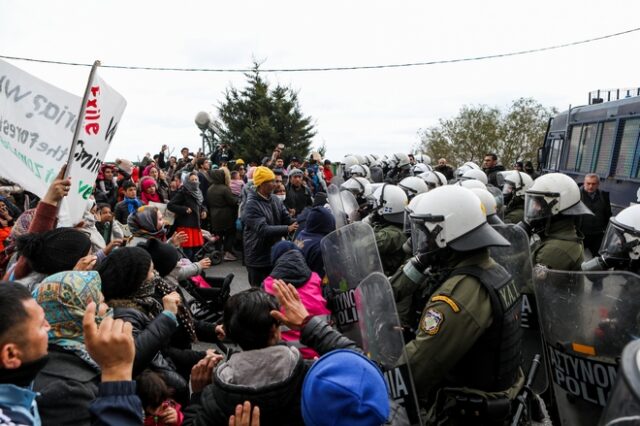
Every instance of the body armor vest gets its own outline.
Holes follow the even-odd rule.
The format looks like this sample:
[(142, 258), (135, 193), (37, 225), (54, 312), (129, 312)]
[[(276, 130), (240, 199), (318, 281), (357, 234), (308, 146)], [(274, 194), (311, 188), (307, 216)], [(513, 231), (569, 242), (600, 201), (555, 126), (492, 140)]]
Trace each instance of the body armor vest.
[(460, 361), (447, 379), (453, 386), (463, 386), (490, 392), (502, 391), (508, 389), (515, 383), (522, 360), (520, 315), (522, 306), (521, 294), (508, 272), (501, 265), (495, 264), (486, 270), (476, 266), (461, 267), (452, 271), (451, 276), (460, 275), (469, 275), (478, 279), (489, 295), (492, 311), (492, 324)]

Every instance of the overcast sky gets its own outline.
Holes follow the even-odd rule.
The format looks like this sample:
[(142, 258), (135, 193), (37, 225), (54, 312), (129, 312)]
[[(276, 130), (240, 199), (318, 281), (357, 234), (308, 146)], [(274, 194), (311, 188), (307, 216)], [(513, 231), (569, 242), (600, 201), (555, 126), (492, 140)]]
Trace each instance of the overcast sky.
[[(351, 66), (417, 62), (479, 56), (542, 47), (605, 35), (639, 27), (640, 2), (636, 1), (413, 1), (232, 1), (120, 1), (72, 0), (58, 1), (0, 0), (0, 55), (85, 63), (99, 59), (104, 64), (167, 67), (248, 68), (254, 58), (264, 62), (264, 68)], [(326, 142), (328, 158), (336, 160), (348, 153), (375, 153), (408, 152), (419, 141), (418, 130), (436, 125), (439, 118), (453, 117), (464, 104), (484, 104), (505, 108), (518, 97), (532, 97), (544, 104), (562, 109), (587, 102), (587, 93), (594, 89), (640, 86), (638, 50), (640, 31), (619, 37), (568, 48), (503, 59), (396, 69), (266, 74), (269, 82), (287, 85), (298, 91), (303, 113), (314, 117), (317, 133), (313, 146)], [(101, 69), (101, 76), (127, 99), (128, 105), (107, 158), (127, 157), (133, 160), (147, 152), (157, 152), (164, 142), (177, 151), (184, 145), (196, 150), (200, 143), (199, 132), (193, 121), (197, 111), (215, 112), (226, 87), (245, 85), (243, 74), (145, 71)], [(89, 68), (8, 60), (12, 64), (81, 97), (88, 76)]]

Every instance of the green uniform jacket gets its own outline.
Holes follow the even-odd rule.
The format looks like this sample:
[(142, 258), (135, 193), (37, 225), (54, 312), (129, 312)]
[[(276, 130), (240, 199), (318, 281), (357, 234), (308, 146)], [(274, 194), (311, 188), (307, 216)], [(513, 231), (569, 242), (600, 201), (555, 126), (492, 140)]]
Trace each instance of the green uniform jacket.
[(521, 197), (516, 197), (508, 204), (505, 210), (504, 223), (516, 224), (524, 220), (524, 199)]
[[(431, 390), (445, 383), (446, 376), (489, 327), (492, 322), (492, 310), (488, 293), (479, 281), (474, 277), (466, 275), (458, 275), (449, 278), (440, 285), (430, 297), (424, 309), (417, 338), (405, 346), (409, 365), (412, 371), (417, 393), (421, 400), (426, 400)], [(392, 284), (397, 302), (401, 303), (415, 291), (415, 287), (423, 282), (427, 278), (414, 268), (410, 261), (403, 267), (403, 273), (394, 275)], [(487, 268), (495, 263), (489, 256), (487, 249), (450, 266), (454, 268), (474, 265)]]
[(581, 270), (581, 265), (584, 259), (583, 256), (584, 251), (581, 237), (578, 234), (572, 217), (566, 217), (552, 223), (548, 231), (542, 238), (540, 245), (532, 253), (532, 261), (533, 265), (540, 264), (544, 265), (551, 269), (557, 270), (576, 271)]
[(385, 275), (389, 276), (395, 273), (405, 260), (406, 256), (402, 248), (407, 239), (407, 237), (399, 227), (390, 224), (382, 225), (377, 224), (373, 226), (376, 243), (380, 256)]

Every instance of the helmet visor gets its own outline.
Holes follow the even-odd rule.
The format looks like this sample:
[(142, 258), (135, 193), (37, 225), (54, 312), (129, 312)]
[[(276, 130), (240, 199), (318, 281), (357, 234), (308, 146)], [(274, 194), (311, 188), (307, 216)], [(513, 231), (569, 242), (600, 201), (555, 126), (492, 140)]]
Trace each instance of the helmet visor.
[(525, 193), (525, 222), (531, 223), (532, 221), (549, 218), (552, 216), (552, 208), (558, 201), (559, 194), (541, 193)]
[(414, 255), (420, 252), (433, 251), (446, 245), (444, 238), (445, 232), (445, 220), (444, 216), (420, 215), (410, 214), (412, 246)]
[(614, 223), (610, 222), (608, 226), (599, 251), (601, 255), (613, 258), (625, 259), (629, 259), (629, 252), (640, 242), (634, 238), (629, 243), (625, 235), (625, 230), (615, 225)]

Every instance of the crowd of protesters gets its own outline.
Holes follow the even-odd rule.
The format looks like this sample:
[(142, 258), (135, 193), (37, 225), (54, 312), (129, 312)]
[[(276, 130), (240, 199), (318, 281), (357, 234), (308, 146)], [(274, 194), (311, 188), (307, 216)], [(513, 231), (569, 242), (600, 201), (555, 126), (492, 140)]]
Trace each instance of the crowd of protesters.
[[(220, 145), (210, 157), (182, 148), (180, 158), (169, 156), (165, 145), (157, 155), (146, 155), (138, 165), (124, 158), (102, 166), (82, 221), (72, 228), (57, 227), (57, 208), (69, 190), (72, 178), (64, 178), (64, 168), (41, 199), (31, 206), (23, 197), (0, 197), (0, 239), (4, 280), (0, 285), (0, 424), (203, 425), (323, 425), (327, 424), (368, 425), (392, 423), (392, 407), (381, 371), (353, 342), (330, 327), (331, 308), (323, 282), (325, 267), (319, 241), (336, 228), (335, 216), (326, 202), (329, 184), (364, 181), (361, 191), (352, 191), (360, 202), (386, 183), (414, 195), (402, 179), (419, 176), (426, 186), (441, 173), (445, 181), (458, 177), (443, 158), (433, 170), (423, 156), (395, 155), (389, 159), (363, 155), (334, 164), (315, 153), (304, 159), (287, 156), (280, 147), (259, 162), (234, 158), (231, 148)], [(202, 248), (207, 244), (220, 239), (226, 262), (243, 261), (252, 288), (229, 297), (217, 323), (195, 318), (189, 307), (193, 298), (186, 289), (206, 285), (200, 274), (212, 265)], [(385, 260), (392, 259), (406, 238), (384, 227), (399, 227), (396, 211), (370, 214), (376, 235), (388, 235), (377, 240), (381, 254), (392, 240), (395, 248)], [(194, 342), (219, 343), (224, 340), (240, 347), (234, 354), (195, 349)], [(501, 170), (491, 154), (484, 161), (489, 181), (494, 181)], [(409, 256), (403, 252), (387, 273), (391, 275)], [(394, 192), (382, 190), (380, 202)], [(361, 174), (351, 166), (364, 166)]]

